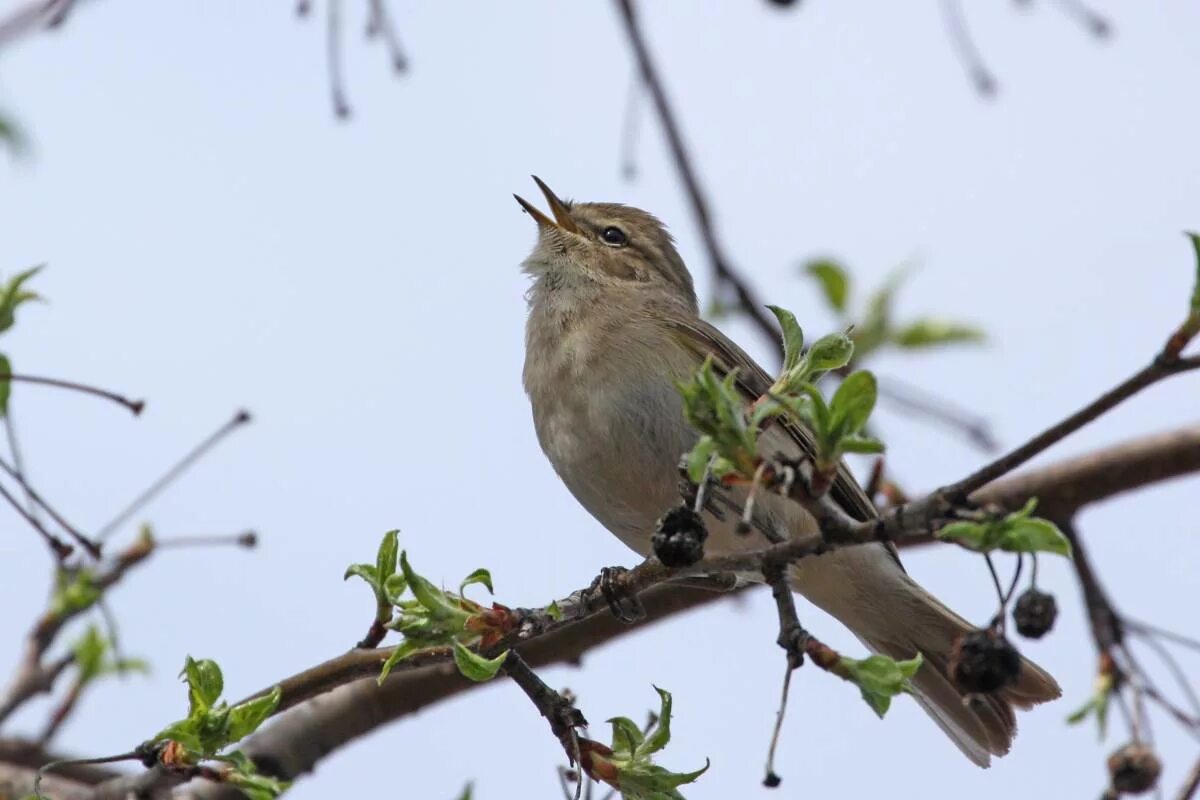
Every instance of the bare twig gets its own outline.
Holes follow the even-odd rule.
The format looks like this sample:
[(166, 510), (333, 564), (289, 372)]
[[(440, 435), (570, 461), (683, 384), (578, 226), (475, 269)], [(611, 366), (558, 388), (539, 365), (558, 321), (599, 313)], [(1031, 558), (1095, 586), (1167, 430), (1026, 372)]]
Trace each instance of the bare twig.
[(42, 538), (60, 563), (64, 561), (73, 551), (72, 547), (54, 535), (35, 517), (0, 483), (0, 496), (11, 505)]
[(942, 0), (941, 9), (948, 36), (956, 54), (980, 95), (986, 97), (994, 96), (997, 90), (996, 80), (984, 62), (979, 50), (969, 32), (960, 0)]
[(348, 119), (351, 112), (346, 96), (342, 71), (343, 65), (341, 23), (341, 0), (327, 0), (326, 40), (328, 77), (334, 114), (340, 119)]
[(141, 493), (95, 534), (95, 540), (102, 542), (121, 525), (223, 439), (234, 430), (251, 421), (251, 415), (246, 410), (238, 410), (231, 419), (203, 440)]
[(399, 73), (407, 71), (408, 63), (402, 47), (396, 27), (384, 0), (369, 0), (368, 36), (381, 35), (385, 44), (394, 70)]
[(132, 400), (114, 392), (79, 382), (47, 377), (10, 373), (0, 374), (0, 381), (22, 382), (31, 384), (42, 385), (88, 394), (106, 399), (123, 406), (136, 416), (140, 414), (146, 405), (144, 400)]
[[(21, 486), (30, 502), (28, 517), (40, 523), (35, 513), (36, 507), (40, 507), (79, 544), (94, 558), (99, 558), (101, 553), (99, 546), (70, 523), (40, 496), (28, 483), (14, 457), (14, 465), (10, 465), (0, 458), (0, 468), (14, 479)], [(13, 451), (15, 456), (16, 450), (14, 446)]]
[(738, 303), (759, 329), (770, 341), (777, 342), (779, 337), (778, 327), (765, 311), (766, 306), (742, 278), (738, 276), (724, 252), (717, 236), (708, 202), (700, 186), (696, 172), (683, 140), (681, 130), (644, 38), (632, 0), (615, 0), (643, 80), (649, 92), (666, 137), (671, 154), (686, 193), (715, 277), (718, 283), (732, 290), (737, 297)]

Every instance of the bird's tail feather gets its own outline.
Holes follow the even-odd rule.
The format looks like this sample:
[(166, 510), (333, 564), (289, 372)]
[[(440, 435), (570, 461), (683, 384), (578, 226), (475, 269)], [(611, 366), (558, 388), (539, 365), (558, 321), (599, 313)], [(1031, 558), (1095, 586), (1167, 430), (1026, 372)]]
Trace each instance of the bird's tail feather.
[[(1016, 733), (1014, 707), (1024, 709), (1060, 697), (1061, 691), (1053, 677), (1023, 656), (1018, 677), (1014, 684), (997, 692), (968, 698), (954, 684), (949, 673), (950, 654), (957, 637), (975, 628), (909, 579), (913, 591), (906, 594), (907, 603), (893, 605), (895, 616), (890, 625), (871, 625), (871, 632), (854, 631), (871, 651), (899, 659), (912, 658), (917, 651), (923, 655), (925, 662), (912, 681), (915, 699), (964, 754), (981, 768), (989, 766), (991, 756), (1002, 756), (1009, 751)], [(887, 636), (880, 636), (880, 630), (887, 630)]]

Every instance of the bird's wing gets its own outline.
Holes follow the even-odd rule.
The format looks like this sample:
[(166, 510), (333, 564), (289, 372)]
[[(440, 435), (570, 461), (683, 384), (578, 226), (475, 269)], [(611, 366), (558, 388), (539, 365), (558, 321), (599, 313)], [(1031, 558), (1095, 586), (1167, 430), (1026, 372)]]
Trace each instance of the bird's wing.
[[(697, 317), (687, 318), (671, 315), (667, 324), (678, 341), (703, 359), (711, 354), (714, 369), (723, 376), (736, 369), (736, 383), (749, 403), (765, 394), (773, 382), (766, 372), (742, 349), (711, 324)], [(877, 515), (874, 505), (852, 475), (843, 461), (839, 466), (831, 491), (833, 497), (854, 519), (867, 520)], [(815, 454), (815, 446), (812, 434), (803, 426), (787, 418), (779, 418), (776, 422), (805, 453), (811, 456)]]

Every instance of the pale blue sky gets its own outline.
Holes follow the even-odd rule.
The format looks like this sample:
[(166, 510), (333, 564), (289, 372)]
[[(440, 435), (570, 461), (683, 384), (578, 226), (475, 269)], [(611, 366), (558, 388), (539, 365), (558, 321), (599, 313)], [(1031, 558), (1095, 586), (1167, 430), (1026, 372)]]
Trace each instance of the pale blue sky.
[[(371, 611), (366, 589), (340, 581), (345, 564), (370, 558), (382, 532), (396, 526), (418, 570), (451, 583), (477, 566), (491, 567), (502, 603), (536, 606), (587, 583), (601, 566), (635, 560), (570, 498), (538, 451), (520, 381), (526, 279), (517, 270), (534, 237), (510, 193), (532, 193), (531, 171), (570, 197), (627, 202), (653, 211), (672, 227), (704, 293), (711, 287), (702, 251), (655, 124), (645, 115), (634, 184), (618, 175), (618, 136), (632, 64), (610, 3), (392, 4), (413, 71), (396, 81), (380, 47), (361, 45), (362, 4), (348, 3), (347, 81), (355, 119), (340, 125), (328, 112), (321, 17), (297, 23), (290, 3), (136, 2), (84, 3), (62, 32), (30, 38), (0, 54), (0, 105), (24, 121), (35, 147), (30, 161), (0, 165), (0, 273), (49, 262), (37, 285), (52, 304), (26, 309), (3, 347), (20, 370), (92, 381), (150, 400), (141, 420), (89, 399), (18, 385), (13, 403), (36, 485), (82, 525), (98, 524), (238, 406), (257, 419), (145, 512), (162, 535), (259, 529), (261, 551), (166, 552), (112, 594), (127, 650), (153, 662), (153, 677), (96, 689), (61, 734), (63, 748), (92, 753), (127, 749), (182, 713), (186, 699), (174, 676), (186, 653), (219, 659), (235, 696), (332, 655), (359, 637)], [(898, 303), (903, 315), (938, 311), (979, 322), (994, 338), (985, 349), (879, 361), (877, 366), (988, 416), (1002, 441), (1012, 445), (1126, 375), (1152, 353), (1183, 310), (1193, 264), (1181, 230), (1200, 227), (1200, 119), (1194, 103), (1200, 11), (1191, 3), (1095, 4), (1115, 19), (1116, 39), (1099, 45), (1050, 5), (971, 4), (970, 23), (1002, 86), (996, 103), (978, 99), (954, 59), (934, 4), (810, 4), (783, 14), (761, 2), (708, 4), (645, 2), (645, 22), (732, 256), (767, 300), (792, 308), (811, 331), (834, 324), (794, 268), (803, 258), (829, 253), (849, 263), (861, 288), (910, 258), (921, 266)], [(652, 682), (674, 691), (678, 724), (662, 763), (679, 769), (714, 764), (687, 797), (930, 796), (1096, 796), (1111, 748), (1062, 720), (1090, 691), (1094, 660), (1069, 570), (1047, 563), (1043, 575), (1062, 605), (1060, 631), (1024, 650), (1059, 676), (1066, 699), (1023, 717), (1014, 752), (986, 773), (970, 766), (908, 700), (879, 723), (850, 687), (808, 668), (798, 675), (780, 753), (784, 785), (773, 794), (758, 787), (782, 671), (769, 596), (703, 611), (624, 639), (546, 677), (575, 690), (589, 719), (640, 715), (654, 703)], [(480, 798), (556, 797), (557, 744), (518, 689), (501, 681), (380, 731), (333, 756), (292, 792), (297, 799), (352, 795), (392, 784), (398, 797), (450, 798), (471, 778)], [(1089, 510), (1081, 522), (1106, 581), (1128, 612), (1191, 632), (1197, 533), (1194, 478)], [(879, 415), (895, 472), (914, 490), (960, 476), (982, 459), (957, 439), (884, 409)], [(39, 608), (49, 563), (37, 538), (10, 515), (0, 543), (0, 641), (16, 643)], [(1156, 388), (1059, 447), (1059, 455), (1196, 420), (1198, 378), (1189, 376)], [(950, 549), (907, 555), (910, 570), (966, 615), (984, 622), (993, 598), (982, 563)], [(1195, 758), (1194, 745), (1159, 721), (1169, 788)], [(856, 647), (836, 623), (801, 605), (807, 625), (834, 646)], [(748, 325), (724, 325), (757, 354), (770, 353)], [(40, 727), (44, 701), (17, 719), (23, 730)], [(18, 655), (0, 654), (3, 675)]]

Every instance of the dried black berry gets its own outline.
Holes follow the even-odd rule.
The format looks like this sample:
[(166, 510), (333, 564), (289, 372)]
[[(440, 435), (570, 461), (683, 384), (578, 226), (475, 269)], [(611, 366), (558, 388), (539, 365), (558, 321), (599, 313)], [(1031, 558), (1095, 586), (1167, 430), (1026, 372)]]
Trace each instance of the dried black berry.
[(795, 4), (796, 0), (768, 0), (769, 4), (781, 7), (789, 7)]
[(1125, 745), (1109, 756), (1108, 765), (1112, 786), (1115, 791), (1122, 794), (1142, 794), (1154, 788), (1157, 783), (1162, 767), (1160, 760), (1151, 749), (1144, 745), (1136, 742)]
[(702, 559), (704, 554), (703, 546), (708, 534), (700, 515), (687, 506), (679, 506), (672, 509), (659, 520), (655, 532), (652, 536), (652, 544), (655, 555), (666, 567), (684, 567), (692, 565)]
[(1053, 595), (1031, 588), (1019, 597), (1013, 609), (1012, 617), (1018, 631), (1023, 636), (1035, 639), (1040, 638), (1052, 629), (1057, 615), (1057, 605)]
[(776, 788), (782, 783), (782, 778), (772, 770), (766, 774), (762, 783), (765, 788)]
[(968, 632), (958, 637), (952, 648), (948, 666), (952, 679), (958, 688), (968, 694), (993, 692), (1015, 683), (1020, 673), (1021, 662), (1020, 654), (995, 627)]

